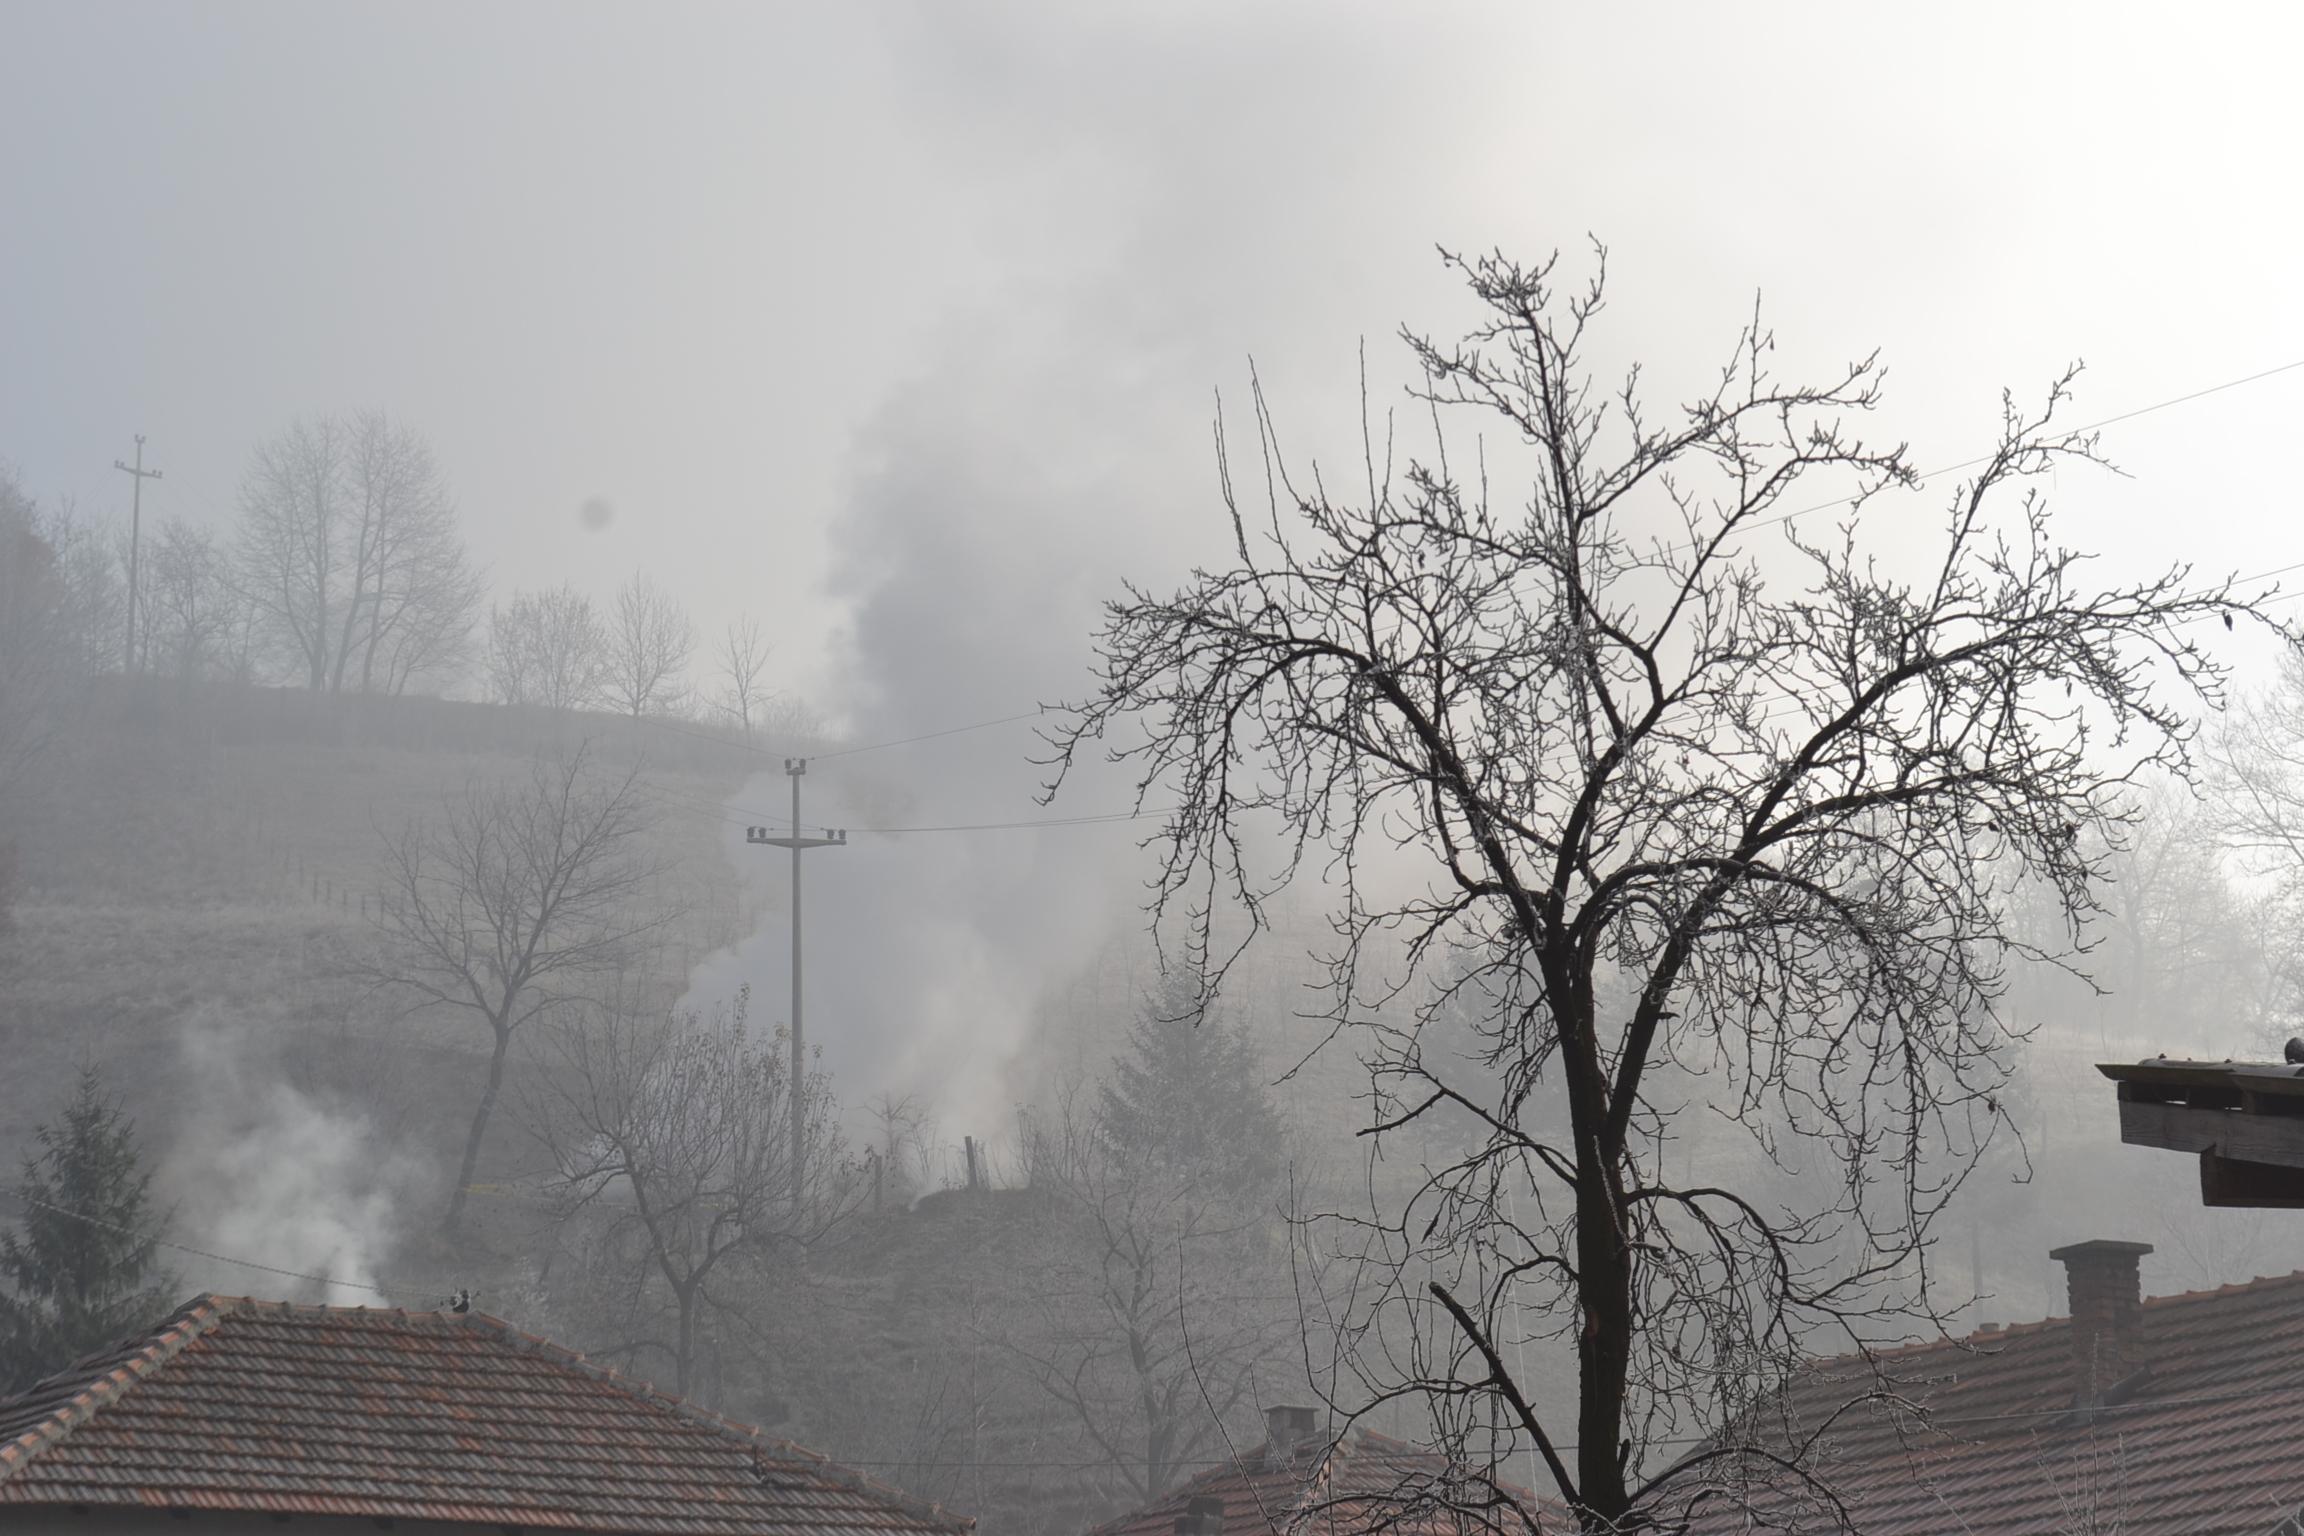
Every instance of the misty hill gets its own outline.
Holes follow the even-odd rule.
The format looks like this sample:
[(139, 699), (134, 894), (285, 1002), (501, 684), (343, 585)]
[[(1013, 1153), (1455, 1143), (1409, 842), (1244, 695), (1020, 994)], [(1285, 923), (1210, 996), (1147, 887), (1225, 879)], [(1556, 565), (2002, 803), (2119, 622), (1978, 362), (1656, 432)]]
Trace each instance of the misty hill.
[[(663, 948), (680, 971), (746, 922), (721, 843), (729, 828), (715, 810), (760, 757), (694, 726), (409, 697), (315, 697), (302, 691), (154, 682), (136, 689), (99, 678), (49, 756), (18, 825), (13, 931), (0, 941), (0, 1148), (21, 1149), (85, 1060), (100, 1063), (162, 1162), (162, 1188), (173, 1196), (233, 1166), (233, 1137), (201, 1119), (252, 1114), (281, 1091), (369, 1144), (328, 1149), (351, 1165), (390, 1165), (408, 1191), (448, 1179), (486, 1038), (462, 1021), (409, 1018), (356, 977), (352, 963), (370, 942), (385, 837), (475, 780), (522, 773), (534, 757), (589, 739), (603, 766), (641, 765), (656, 809), (647, 837), (676, 880), (686, 912)], [(500, 1126), (483, 1167), (499, 1167), (515, 1153), (516, 1132)]]

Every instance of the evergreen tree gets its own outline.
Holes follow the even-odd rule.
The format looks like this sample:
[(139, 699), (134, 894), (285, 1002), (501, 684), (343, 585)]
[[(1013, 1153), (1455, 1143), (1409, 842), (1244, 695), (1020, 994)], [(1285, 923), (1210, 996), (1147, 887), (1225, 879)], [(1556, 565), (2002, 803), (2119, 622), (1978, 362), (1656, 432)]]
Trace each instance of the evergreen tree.
[(1198, 985), (1187, 979), (1172, 981), (1134, 1018), (1126, 1046), (1098, 1087), (1097, 1128), (1109, 1156), (1128, 1177), (1177, 1179), (1208, 1194), (1239, 1193), (1261, 1204), (1270, 1202), (1287, 1162), (1281, 1125), (1264, 1090), (1264, 1071), (1244, 1028), (1191, 1010)]
[(1031, 1180), (1048, 1223), (1033, 1266), (1019, 1279), (1019, 1303), (991, 1334), (1022, 1375), (1071, 1413), (1112, 1504), (1135, 1504), (1160, 1496), (1193, 1467), (1255, 1433), (1255, 1406), (1281, 1392), (1301, 1392), (1301, 1330), (1280, 1209), (1287, 1195), (1288, 1150), (1284, 1127), (1263, 1089), (1265, 1072), (1244, 1029), (1200, 1014), (1198, 980), (1178, 977), (1137, 1014), (1124, 1046), (1090, 1093), (1067, 1093), (1045, 1121), (1036, 1121)]
[(35, 1131), (40, 1152), (26, 1159), (16, 1193), (24, 1209), (17, 1231), (0, 1234), (0, 1389), (11, 1392), (149, 1324), (166, 1310), (177, 1282), (174, 1276), (157, 1269), (149, 1182), (135, 1130), (115, 1099), (105, 1093), (95, 1067), (83, 1067), (75, 1095), (58, 1124), (44, 1124)]

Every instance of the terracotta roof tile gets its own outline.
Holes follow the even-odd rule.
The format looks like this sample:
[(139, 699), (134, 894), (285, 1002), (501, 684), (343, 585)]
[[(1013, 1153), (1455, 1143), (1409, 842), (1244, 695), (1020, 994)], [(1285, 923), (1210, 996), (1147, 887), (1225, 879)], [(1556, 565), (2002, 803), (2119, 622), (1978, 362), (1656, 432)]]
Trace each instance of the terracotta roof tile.
[(1177, 1520), (1199, 1499), (1223, 1500), (1223, 1536), (1352, 1536), (1383, 1531), (1389, 1536), (1463, 1536), (1502, 1528), (1525, 1533), (1575, 1531), (1565, 1511), (1520, 1489), (1500, 1490), (1518, 1509), (1509, 1518), (1481, 1520), (1467, 1513), (1476, 1505), (1498, 1497), (1499, 1491), (1466, 1479), (1438, 1454), (1371, 1431), (1357, 1430), (1335, 1441), (1322, 1437), (1280, 1465), (1263, 1445), (1182, 1484), (1154, 1503), (1097, 1527), (1089, 1536), (1176, 1536)]
[[(1818, 1362), (1801, 1373), (1770, 1414), (1761, 1442), (1781, 1444), (1824, 1428), (1813, 1465), (1848, 1502), (1868, 1536), (2056, 1536), (2079, 1529), (2118, 1530), (2124, 1536), (2265, 1536), (2304, 1499), (2304, 1272), (2207, 1291), (2146, 1299), (2141, 1330), (2150, 1372), (2130, 1394), (2089, 1414), (2075, 1413), (2071, 1321), (2060, 1318), (1885, 1352)], [(1868, 1389), (1896, 1395), (1913, 1407), (1876, 1404), (1833, 1413)], [(1703, 1530), (1743, 1528), (1724, 1511)]]
[(87, 1360), (0, 1405), (0, 1505), (110, 1505), (486, 1522), (569, 1530), (697, 1536), (806, 1532), (806, 1536), (958, 1536), (974, 1522), (917, 1501), (807, 1451), (673, 1399), (485, 1315), (328, 1308), (200, 1296), (149, 1336)]

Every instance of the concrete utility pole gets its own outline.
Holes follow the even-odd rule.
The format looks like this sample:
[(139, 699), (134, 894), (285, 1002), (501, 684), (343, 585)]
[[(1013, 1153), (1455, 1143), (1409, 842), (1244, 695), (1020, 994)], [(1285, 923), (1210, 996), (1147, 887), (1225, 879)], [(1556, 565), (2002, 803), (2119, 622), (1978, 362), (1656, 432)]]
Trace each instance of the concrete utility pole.
[(136, 627), (138, 607), (138, 559), (140, 539), (140, 494), (143, 479), (162, 479), (162, 470), (145, 470), (142, 464), (142, 451), (146, 438), (140, 433), (135, 435), (136, 454), (134, 465), (115, 459), (115, 468), (133, 475), (132, 518), (126, 644), (123, 675), (133, 675), (136, 670)]
[(806, 1148), (804, 1039), (802, 1021), (802, 853), (809, 848), (845, 845), (845, 829), (827, 829), (823, 837), (804, 836), (800, 816), (800, 785), (807, 768), (806, 758), (787, 758), (785, 766), (792, 788), (791, 835), (773, 836), (768, 827), (752, 826), (745, 829), (748, 844), (783, 847), (791, 850), (791, 1130), (792, 1198), (796, 1212), (802, 1203), (804, 1162)]

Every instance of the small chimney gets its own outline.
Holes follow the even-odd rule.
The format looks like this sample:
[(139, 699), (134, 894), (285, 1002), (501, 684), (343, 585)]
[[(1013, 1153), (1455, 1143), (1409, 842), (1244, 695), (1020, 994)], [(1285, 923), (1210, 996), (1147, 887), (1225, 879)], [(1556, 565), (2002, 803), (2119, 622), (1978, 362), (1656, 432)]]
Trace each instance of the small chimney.
[(1265, 1460), (1267, 1467), (1277, 1469), (1288, 1467), (1301, 1449), (1312, 1441), (1317, 1433), (1317, 1409), (1303, 1406), (1275, 1406), (1266, 1409), (1267, 1437)]
[(2066, 1265), (2071, 1319), (2075, 1406), (2087, 1408), (2122, 1399), (2141, 1383), (2149, 1364), (2142, 1332), (2139, 1259), (2154, 1250), (2150, 1244), (2112, 1240), (2092, 1240), (2054, 1249), (2049, 1257)]
[(1177, 1516), (1175, 1522), (1175, 1536), (1223, 1536), (1225, 1524), (1225, 1502), (1220, 1496), (1196, 1496), (1190, 1499), (1185, 1512)]

